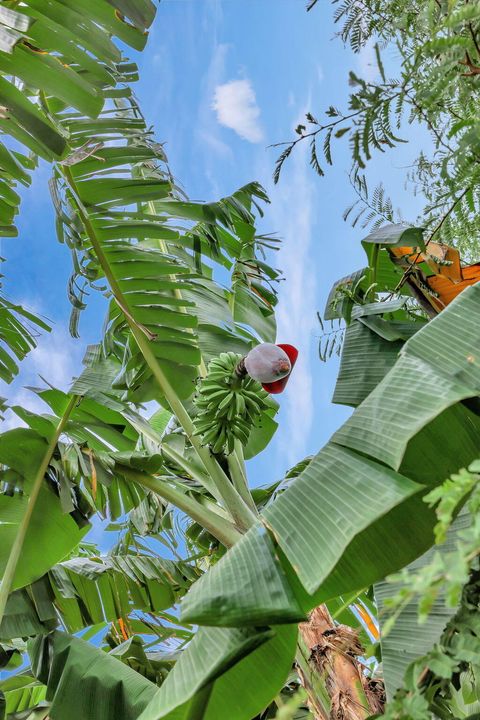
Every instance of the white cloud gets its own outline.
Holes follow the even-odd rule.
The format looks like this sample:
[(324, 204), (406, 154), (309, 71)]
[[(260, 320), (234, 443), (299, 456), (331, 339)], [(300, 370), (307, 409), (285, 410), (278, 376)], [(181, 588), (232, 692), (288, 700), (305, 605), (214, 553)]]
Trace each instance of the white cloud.
[(259, 122), (260, 110), (257, 104), (255, 93), (249, 80), (243, 79), (230, 81), (215, 88), (214, 98), (212, 107), (216, 112), (219, 123), (235, 131), (240, 137), (253, 143), (261, 142), (263, 138), (263, 131)]

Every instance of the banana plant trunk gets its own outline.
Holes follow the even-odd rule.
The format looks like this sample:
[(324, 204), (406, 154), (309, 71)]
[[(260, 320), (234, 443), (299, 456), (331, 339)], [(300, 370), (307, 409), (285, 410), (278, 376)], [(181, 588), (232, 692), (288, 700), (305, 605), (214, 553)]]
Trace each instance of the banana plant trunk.
[(382, 714), (385, 700), (383, 684), (379, 681), (368, 678), (358, 658), (362, 655), (363, 649), (354, 630), (346, 625), (335, 624), (325, 604), (313, 609), (307, 622), (300, 624), (300, 634), (305, 658), (308, 664), (298, 663), (299, 674), (309, 699), (309, 706), (315, 720), (364, 720), (372, 715)]

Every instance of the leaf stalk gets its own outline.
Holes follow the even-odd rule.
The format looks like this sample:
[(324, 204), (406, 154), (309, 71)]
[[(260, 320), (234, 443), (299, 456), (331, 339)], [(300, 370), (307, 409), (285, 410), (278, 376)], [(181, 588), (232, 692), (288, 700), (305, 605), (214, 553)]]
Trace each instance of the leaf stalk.
[(30, 523), (42, 486), (46, 472), (60, 437), (68, 421), (70, 415), (80, 398), (75, 394), (70, 400), (59, 422), (53, 435), (48, 444), (39, 467), (35, 475), (25, 511), (9, 555), (8, 559), (0, 586), (0, 626), (3, 619), (7, 602), (13, 583), (16, 571)]
[(195, 521), (199, 523), (224, 545), (229, 548), (242, 537), (236, 529), (232, 523), (204, 506), (185, 493), (169, 484), (154, 477), (125, 466), (119, 466), (119, 469), (124, 476), (155, 493), (187, 514)]
[(168, 381), (161, 368), (153, 352), (145, 332), (133, 318), (128, 308), (128, 304), (125, 299), (99, 241), (87, 211), (80, 198), (75, 180), (68, 166), (62, 166), (61, 171), (75, 198), (81, 220), (117, 303), (124, 314), (131, 331), (144, 358), (172, 411), (176, 416), (198, 456), (212, 480), (237, 526), (241, 531), (245, 531), (256, 522), (256, 517), (252, 510), (246, 504), (232, 484), (220, 465), (207, 448), (203, 447), (199, 438), (194, 435), (194, 425), (187, 411)]

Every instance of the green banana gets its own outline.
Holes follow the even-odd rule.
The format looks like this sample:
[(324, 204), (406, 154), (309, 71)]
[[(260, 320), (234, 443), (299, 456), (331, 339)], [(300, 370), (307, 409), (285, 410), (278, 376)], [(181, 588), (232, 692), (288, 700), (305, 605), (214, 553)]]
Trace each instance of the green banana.
[(257, 381), (248, 376), (239, 377), (235, 371), (237, 365), (242, 357), (232, 352), (223, 352), (209, 362), (206, 378), (199, 381), (197, 392), (194, 401), (198, 411), (194, 422), (196, 435), (200, 436), (203, 444), (208, 445), (213, 453), (232, 453), (236, 438), (244, 445), (247, 443), (252, 427), (267, 407), (265, 400), (268, 395)]
[(233, 392), (229, 392), (226, 396), (218, 405), (217, 409), (220, 414), (224, 408), (228, 408), (232, 402), (234, 398), (234, 394)]

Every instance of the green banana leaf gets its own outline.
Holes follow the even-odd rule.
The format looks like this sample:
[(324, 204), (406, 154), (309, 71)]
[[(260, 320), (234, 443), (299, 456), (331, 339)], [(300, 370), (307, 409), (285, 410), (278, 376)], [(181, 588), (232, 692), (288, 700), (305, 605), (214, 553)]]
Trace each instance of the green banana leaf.
[(68, 631), (75, 632), (87, 626), (95, 625), (102, 622), (115, 621), (120, 617), (127, 618), (133, 611), (157, 613), (172, 607), (200, 573), (187, 563), (170, 561), (145, 555), (125, 554), (86, 558), (74, 558), (52, 568), (45, 580), (48, 594)]
[(45, 626), (39, 616), (38, 611), (33, 601), (29, 595), (25, 590), (18, 590), (10, 594), (8, 598), (4, 616), (0, 626), (0, 640), (9, 640), (21, 637), (30, 637), (45, 632)]
[(408, 226), (402, 223), (389, 223), (371, 232), (362, 242), (368, 254), (371, 245), (379, 245), (391, 247), (424, 247), (423, 233), (425, 229), (420, 227)]
[(287, 626), (273, 630), (201, 628), (189, 646), (183, 653), (157, 694), (140, 716), (139, 720), (189, 720), (197, 717), (203, 720), (216, 720), (227, 713), (229, 720), (249, 720), (267, 707), (287, 678), (292, 665), (296, 646), (297, 626)]
[(47, 688), (46, 699), (52, 704), (48, 715), (54, 720), (63, 720), (66, 716), (73, 720), (119, 720), (136, 720), (140, 714), (157, 693), (157, 687), (151, 682), (113, 656), (80, 639), (64, 633), (56, 632), (48, 636), (40, 636), (28, 642), (28, 649), (33, 673)]
[[(427, 653), (439, 640), (447, 623), (458, 608), (447, 605), (445, 594), (441, 590), (433, 603), (427, 621), (423, 623), (419, 622), (418, 598), (413, 598), (403, 607), (388, 634), (384, 635), (381, 630), (389, 620), (391, 613), (385, 606), (385, 601), (398, 593), (402, 587), (402, 583), (385, 581), (375, 585), (375, 597), (378, 609), (381, 634), (382, 664), (382, 672), (388, 700), (402, 686), (405, 673), (409, 664)], [(469, 514), (464, 512), (459, 515), (453, 523), (448, 532), (444, 543), (431, 549), (406, 568), (413, 573), (420, 572), (431, 563), (435, 553), (446, 554), (455, 550), (458, 533), (469, 526), (471, 521)]]
[(26, 710), (35, 708), (38, 704), (45, 700), (46, 688), (43, 684), (30, 675), (20, 674), (9, 678), (0, 682), (0, 696), (2, 692), (5, 699), (5, 711), (7, 716), (14, 713), (26, 712)]
[[(390, 341), (383, 338), (376, 332), (368, 327), (360, 319), (356, 319), (346, 328), (340, 367), (336, 383), (332, 402), (357, 407), (375, 388), (395, 363), (404, 341), (400, 339)], [(419, 324), (412, 323), (412, 334), (419, 329)]]
[(140, 547), (136, 554), (129, 553), (103, 556), (77, 557), (54, 566), (48, 573), (33, 584), (11, 594), (7, 604), (5, 616), (0, 627), (0, 639), (5, 640), (43, 634), (57, 626), (59, 621), (68, 632), (77, 632), (85, 628), (128, 618), (134, 613), (149, 613), (161, 616), (163, 612), (174, 605), (201, 573), (195, 566), (185, 561), (174, 561), (152, 557), (148, 554), (140, 552)]
[(4, 297), (0, 295), (0, 380), (10, 384), (19, 372), (18, 361), (22, 361), (30, 351), (36, 347), (35, 333), (32, 328), (36, 327), (39, 330), (50, 331), (50, 326), (41, 319), (20, 306), (9, 301)]
[[(35, 510), (29, 526), (22, 553), (13, 582), (13, 589), (20, 588), (40, 577), (57, 562), (69, 554), (85, 534), (87, 527), (80, 530), (72, 518), (62, 512), (59, 500), (50, 489), (42, 489), (36, 504)], [(0, 496), (0, 513), (2, 520), (0, 527), (0, 574), (3, 574), (9, 555), (28, 502), (27, 498)]]
[[(464, 467), (477, 457), (480, 449), (479, 418), (458, 401), (478, 394), (480, 381), (480, 328), (476, 320), (480, 307), (480, 286), (472, 286), (456, 298), (450, 306), (413, 336), (402, 348), (399, 359), (380, 384), (358, 407), (343, 427), (291, 485), (264, 511), (263, 520), (277, 545), (265, 544), (265, 532), (255, 527), (210, 572), (194, 585), (182, 602), (183, 620), (213, 625), (222, 624), (246, 624), (254, 606), (264, 609), (263, 622), (279, 623), (282, 611), (274, 604), (269, 617), (266, 596), (278, 597), (287, 623), (299, 604), (305, 611), (319, 602), (379, 580), (417, 558), (433, 543), (434, 515), (421, 500), (423, 485), (440, 483), (451, 471), (451, 466)], [(416, 465), (414, 480), (405, 471)], [(452, 454), (451, 437), (455, 438), (456, 451)], [(219, 598), (223, 598), (222, 613), (218, 612)], [(284, 590), (287, 582), (291, 587), (290, 594)], [(261, 555), (257, 549), (259, 542), (263, 545)]]
[[(80, 529), (74, 519), (69, 514), (64, 513), (59, 498), (51, 488), (44, 484), (40, 492), (28, 526), (21, 556), (16, 569), (12, 589), (18, 589), (37, 579), (60, 560), (64, 559), (81, 540), (88, 528), (84, 527)], [(29, 500), (29, 486), (38, 469), (47, 449), (47, 443), (39, 434), (32, 430), (24, 428), (19, 428), (0, 434), (0, 463), (9, 467), (2, 472), (4, 482), (8, 482), (12, 473), (18, 483), (18, 476), (23, 480), (23, 494), (0, 494), (0, 575), (3, 573)]]

